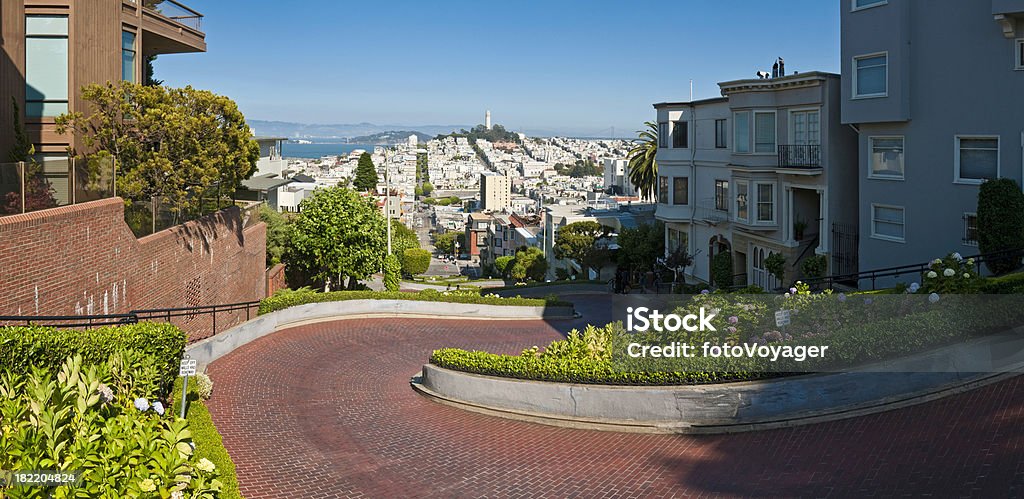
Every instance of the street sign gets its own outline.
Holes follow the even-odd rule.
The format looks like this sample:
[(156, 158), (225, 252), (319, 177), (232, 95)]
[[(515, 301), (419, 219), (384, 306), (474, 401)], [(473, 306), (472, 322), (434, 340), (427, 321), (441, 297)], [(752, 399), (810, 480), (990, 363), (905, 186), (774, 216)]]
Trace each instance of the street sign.
[(783, 327), (789, 325), (791, 322), (791, 311), (787, 309), (785, 310), (780, 310), (775, 312), (775, 319), (777, 327)]
[(181, 360), (179, 371), (179, 376), (194, 376), (196, 373), (197, 361), (194, 359), (187, 358)]

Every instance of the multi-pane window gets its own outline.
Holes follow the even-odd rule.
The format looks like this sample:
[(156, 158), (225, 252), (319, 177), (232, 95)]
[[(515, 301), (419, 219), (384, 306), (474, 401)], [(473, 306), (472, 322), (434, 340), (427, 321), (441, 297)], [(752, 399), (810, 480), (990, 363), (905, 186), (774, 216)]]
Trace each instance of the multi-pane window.
[(724, 119), (716, 119), (715, 122), (715, 148), (727, 148), (727, 121)]
[(659, 148), (667, 148), (669, 143), (669, 124), (666, 122), (659, 122), (658, 127), (658, 140)]
[(1020, 70), (1024, 70), (1024, 39), (1016, 39), (1016, 56), (1015, 58), (1016, 62), (1015, 69)]
[(868, 176), (873, 177), (891, 179), (904, 179), (904, 137), (869, 137), (870, 152), (869, 165), (870, 171)]
[(684, 121), (674, 121), (672, 129), (672, 148), (688, 148), (688, 122)]
[(964, 213), (963, 217), (964, 229), (964, 235), (963, 240), (964, 244), (972, 246), (977, 246), (978, 242), (977, 217), (976, 213)]
[(885, 96), (887, 93), (887, 54), (874, 55), (858, 57), (854, 59), (854, 64), (853, 93), (854, 97), (870, 97)]
[(68, 49), (68, 17), (56, 15), (30, 15), (25, 18), (26, 37), (25, 42), (25, 65), (26, 99), (25, 112), (28, 117), (58, 116), (68, 111), (69, 64)]
[(956, 175), (956, 182), (979, 183), (985, 180), (997, 178), (999, 173), (999, 137), (956, 137), (957, 155), (955, 159)]
[(756, 183), (757, 203), (757, 222), (771, 223), (775, 221), (774, 212), (774, 198), (775, 188), (774, 184)]
[(122, 31), (122, 80), (130, 82), (135, 82), (135, 73), (136, 51), (135, 46), (136, 34), (128, 31)]
[(749, 183), (746, 181), (736, 181), (736, 219), (745, 222), (749, 222)]
[(729, 180), (715, 180), (715, 209), (721, 211), (729, 211)]
[(905, 240), (905, 210), (903, 207), (872, 204), (871, 208), (872, 220), (872, 236), (876, 238), (902, 242)]
[(673, 177), (673, 204), (678, 205), (684, 205), (688, 204), (688, 177)]
[(733, 125), (734, 129), (734, 152), (739, 153), (750, 153), (750, 112), (748, 111), (734, 113)]
[(754, 112), (754, 130), (755, 138), (754, 153), (776, 153), (776, 116), (775, 112)]
[(658, 201), (663, 204), (669, 204), (669, 177), (665, 176), (659, 176), (658, 195)]

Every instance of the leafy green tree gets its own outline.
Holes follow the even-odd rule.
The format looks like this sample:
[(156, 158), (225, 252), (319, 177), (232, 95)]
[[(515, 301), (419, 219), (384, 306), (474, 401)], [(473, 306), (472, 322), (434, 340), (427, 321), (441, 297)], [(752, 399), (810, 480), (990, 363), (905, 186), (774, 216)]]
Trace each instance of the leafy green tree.
[(429, 182), (423, 182), (422, 187), (423, 195), (426, 196), (430, 196), (434, 190), (434, 186)]
[(282, 214), (264, 204), (260, 206), (260, 218), (267, 226), (266, 257), (267, 266), (271, 267), (283, 261), (286, 252), (292, 238), (292, 226), (287, 218)]
[(593, 269), (600, 279), (601, 268), (610, 261), (610, 252), (604, 244), (613, 232), (611, 228), (593, 221), (582, 221), (569, 224), (558, 230), (555, 235), (553, 250), (555, 258), (575, 260), (583, 269)]
[(431, 257), (430, 253), (426, 250), (418, 248), (411, 248), (404, 251), (401, 258), (402, 272), (407, 275), (417, 275), (425, 273), (429, 268)]
[(457, 241), (457, 233), (451, 232), (446, 232), (435, 236), (434, 245), (440, 254), (450, 255), (454, 253), (455, 249), (455, 244)]
[(418, 185), (414, 187), (414, 194), (416, 198), (423, 196), (423, 188)]
[(316, 190), (312, 197), (303, 201), (303, 209), (295, 219), (293, 243), (289, 251), (288, 262), (304, 269), (307, 275), (318, 282), (333, 282), (339, 288), (347, 277), (349, 289), (356, 289), (357, 280), (363, 279), (381, 269), (386, 250), (386, 220), (373, 201), (363, 197), (353, 190), (339, 187)]
[(1017, 182), (1011, 179), (1002, 178), (987, 181), (980, 186), (977, 205), (977, 237), (980, 252), (984, 254), (1005, 251), (1011, 252), (1004, 256), (984, 259), (986, 266), (993, 274), (1001, 274), (1015, 270), (1020, 267), (1022, 253), (1010, 251), (1024, 248), (1024, 194)]
[(407, 227), (398, 220), (392, 218), (392, 253), (399, 257), (408, 249), (415, 248), (419, 248), (420, 244), (418, 236), (415, 231)]
[(392, 292), (399, 291), (400, 287), (401, 273), (401, 265), (398, 258), (393, 254), (389, 254), (384, 258), (383, 267), (383, 280), (386, 291)]
[(503, 256), (495, 258), (494, 266), (496, 271), (499, 275), (503, 277), (507, 276), (511, 265), (515, 258), (515, 257), (510, 255), (508, 256)]
[(12, 97), (12, 108), (14, 139), (14, 144), (8, 155), (9, 162), (25, 162), (24, 194), (20, 189), (7, 193), (0, 208), (0, 213), (6, 213), (13, 214), (22, 212), (22, 204), (24, 200), (24, 211), (28, 212), (57, 207), (56, 193), (52, 185), (43, 174), (43, 166), (34, 160), (35, 148), (29, 139), (20, 118), (20, 110), (16, 100)]
[(56, 131), (62, 134), (70, 132), (82, 138), (88, 154), (109, 154), (118, 162), (117, 192), (128, 199), (166, 198), (176, 212), (197, 207), (204, 194), (217, 193), (223, 196), (230, 196), (242, 180), (248, 178), (255, 172), (260, 150), (242, 114), (232, 99), (203, 90), (142, 85), (128, 82), (108, 83), (83, 86), (80, 97), (90, 105), (91, 114), (76, 112), (65, 114), (56, 118)]
[(636, 132), (638, 136), (633, 142), (633, 146), (628, 154), (629, 160), (628, 165), (630, 169), (629, 178), (636, 191), (644, 198), (657, 200), (658, 190), (658, 169), (656, 161), (656, 156), (658, 145), (658, 125), (653, 122), (645, 122), (647, 129)]
[(353, 186), (360, 191), (369, 191), (375, 189), (378, 183), (378, 175), (370, 153), (364, 152), (359, 158), (353, 182)]
[(543, 281), (546, 275), (548, 264), (541, 250), (535, 247), (521, 247), (517, 251), (511, 266), (507, 268), (510, 277), (519, 281), (533, 280), (534, 281)]
[(621, 266), (629, 267), (639, 271), (646, 271), (654, 268), (656, 260), (665, 254), (665, 237), (664, 224), (660, 221), (650, 224), (642, 224), (634, 228), (625, 228), (620, 231), (617, 240), (619, 248), (617, 256), (617, 263)]

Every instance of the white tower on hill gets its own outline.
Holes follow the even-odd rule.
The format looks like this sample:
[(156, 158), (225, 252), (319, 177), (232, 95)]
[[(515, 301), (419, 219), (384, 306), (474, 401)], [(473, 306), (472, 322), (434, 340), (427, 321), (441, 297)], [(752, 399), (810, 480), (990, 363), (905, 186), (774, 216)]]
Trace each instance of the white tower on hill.
[(491, 121), (491, 113), (488, 109), (485, 114), (485, 126), (487, 130), (491, 130), (492, 126)]

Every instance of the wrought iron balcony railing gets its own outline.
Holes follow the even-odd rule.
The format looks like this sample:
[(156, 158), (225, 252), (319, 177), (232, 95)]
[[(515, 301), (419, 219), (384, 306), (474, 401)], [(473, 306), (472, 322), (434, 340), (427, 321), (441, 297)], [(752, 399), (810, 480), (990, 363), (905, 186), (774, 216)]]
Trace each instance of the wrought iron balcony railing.
[(778, 145), (778, 166), (782, 168), (821, 168), (821, 145)]

